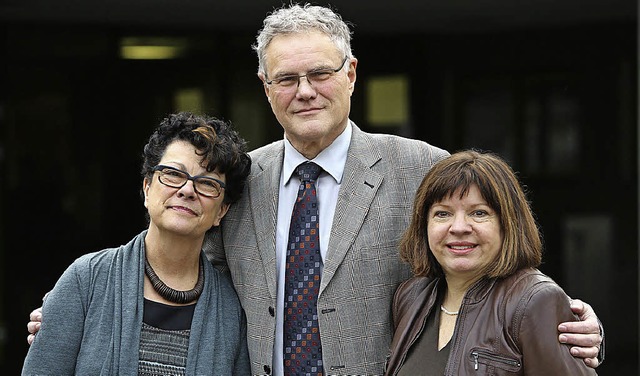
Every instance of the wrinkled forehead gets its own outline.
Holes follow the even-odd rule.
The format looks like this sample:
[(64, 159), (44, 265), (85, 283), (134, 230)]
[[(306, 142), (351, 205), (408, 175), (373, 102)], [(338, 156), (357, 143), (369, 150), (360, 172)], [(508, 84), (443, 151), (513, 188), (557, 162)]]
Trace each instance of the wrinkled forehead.
[(275, 69), (279, 69), (281, 65), (291, 66), (314, 65), (330, 63), (335, 64), (334, 60), (342, 58), (340, 50), (327, 34), (317, 31), (311, 31), (309, 32), (303, 32), (284, 34), (274, 37), (265, 50), (264, 62), (265, 64), (264, 68), (268, 71)]

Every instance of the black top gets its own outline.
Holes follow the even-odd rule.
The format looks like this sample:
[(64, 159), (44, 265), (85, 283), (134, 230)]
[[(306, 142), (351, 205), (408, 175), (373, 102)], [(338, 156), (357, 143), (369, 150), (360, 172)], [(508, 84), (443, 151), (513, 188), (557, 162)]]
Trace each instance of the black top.
[[(444, 374), (450, 351), (450, 341), (438, 352), (438, 348), (440, 310), (434, 309), (429, 315), (425, 324), (425, 328), (414, 344), (412, 345), (402, 366), (397, 374), (399, 376), (407, 375), (415, 376), (419, 375), (424, 376), (442, 376)], [(435, 306), (439, 307), (439, 303)]]
[(183, 306), (176, 306), (168, 305), (146, 299), (144, 299), (144, 307), (143, 322), (157, 328), (167, 330), (186, 330), (190, 329), (192, 320), (196, 305), (195, 303)]

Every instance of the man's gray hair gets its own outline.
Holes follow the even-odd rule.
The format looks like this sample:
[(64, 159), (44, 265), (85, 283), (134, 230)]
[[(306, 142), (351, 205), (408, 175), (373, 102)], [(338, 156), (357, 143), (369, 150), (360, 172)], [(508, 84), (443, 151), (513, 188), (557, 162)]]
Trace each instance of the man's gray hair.
[(256, 38), (256, 43), (251, 47), (257, 52), (259, 65), (258, 72), (266, 75), (265, 56), (265, 50), (274, 37), (285, 34), (304, 33), (315, 31), (319, 31), (325, 34), (331, 39), (343, 56), (353, 57), (351, 49), (351, 38), (352, 32), (346, 22), (343, 21), (341, 16), (329, 8), (321, 6), (316, 6), (306, 3), (302, 5), (296, 4), (287, 5), (275, 10), (266, 17), (263, 22), (263, 27), (259, 32)]

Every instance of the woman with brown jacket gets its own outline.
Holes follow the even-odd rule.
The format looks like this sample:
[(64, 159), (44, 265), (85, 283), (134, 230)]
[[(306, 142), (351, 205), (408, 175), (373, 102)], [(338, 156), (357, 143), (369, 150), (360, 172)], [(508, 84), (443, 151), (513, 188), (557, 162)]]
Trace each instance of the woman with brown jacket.
[(570, 354), (568, 346), (558, 342), (557, 326), (562, 322), (577, 320), (570, 308), (570, 299), (554, 281), (536, 269), (542, 259), (542, 243), (540, 234), (524, 192), (511, 168), (495, 154), (464, 151), (453, 155), (436, 164), (425, 177), (417, 193), (411, 222), (400, 243), (401, 257), (411, 265), (415, 277), (405, 282), (397, 289), (393, 304), (395, 332), (386, 369), (386, 375), (596, 375), (595, 370)]

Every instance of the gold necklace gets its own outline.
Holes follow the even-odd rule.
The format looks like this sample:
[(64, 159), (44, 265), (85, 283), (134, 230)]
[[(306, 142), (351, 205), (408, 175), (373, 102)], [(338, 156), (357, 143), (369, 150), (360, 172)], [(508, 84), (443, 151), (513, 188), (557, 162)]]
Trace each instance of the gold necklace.
[(455, 316), (459, 314), (459, 311), (450, 311), (446, 309), (442, 304), (440, 307), (441, 311), (448, 315)]

